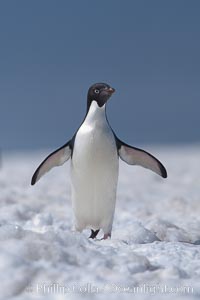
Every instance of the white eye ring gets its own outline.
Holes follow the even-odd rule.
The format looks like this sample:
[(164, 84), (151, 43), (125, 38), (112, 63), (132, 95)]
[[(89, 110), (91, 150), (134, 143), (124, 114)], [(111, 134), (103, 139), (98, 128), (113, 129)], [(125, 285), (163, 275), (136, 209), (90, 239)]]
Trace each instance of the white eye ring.
[(97, 94), (100, 92), (98, 91), (100, 90), (96, 89), (93, 91)]

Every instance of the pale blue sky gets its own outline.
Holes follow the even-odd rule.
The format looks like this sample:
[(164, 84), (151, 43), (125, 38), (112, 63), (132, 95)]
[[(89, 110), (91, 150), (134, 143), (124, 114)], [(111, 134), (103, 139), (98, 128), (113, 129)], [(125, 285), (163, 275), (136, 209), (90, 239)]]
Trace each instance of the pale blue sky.
[(0, 5), (0, 132), (1, 139), (0, 147), (4, 149), (20, 149), (55, 148), (62, 145), (72, 136), (84, 117), (86, 108), (86, 96), (88, 88), (92, 83), (104, 81), (113, 86), (117, 90), (107, 106), (108, 118), (117, 135), (128, 143), (137, 144), (196, 142), (200, 142), (200, 1), (169, 0), (165, 1), (103, 0), (99, 1), (89, 0), (79, 1), (25, 0), (11, 1), (1, 0)]

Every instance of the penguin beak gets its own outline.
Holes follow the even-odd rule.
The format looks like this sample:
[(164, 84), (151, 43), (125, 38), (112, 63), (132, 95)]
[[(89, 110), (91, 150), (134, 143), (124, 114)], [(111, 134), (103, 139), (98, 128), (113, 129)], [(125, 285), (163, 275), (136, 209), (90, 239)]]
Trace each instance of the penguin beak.
[(115, 89), (110, 87), (107, 91), (111, 96), (115, 91)]

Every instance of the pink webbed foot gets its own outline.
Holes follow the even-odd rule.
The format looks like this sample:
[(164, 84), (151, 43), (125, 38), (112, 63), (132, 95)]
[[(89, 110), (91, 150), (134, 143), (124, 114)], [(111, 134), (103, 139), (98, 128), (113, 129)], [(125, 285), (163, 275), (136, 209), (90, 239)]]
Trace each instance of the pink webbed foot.
[(102, 239), (103, 240), (107, 240), (105, 239), (111, 238), (111, 233), (106, 233), (106, 235), (105, 233)]

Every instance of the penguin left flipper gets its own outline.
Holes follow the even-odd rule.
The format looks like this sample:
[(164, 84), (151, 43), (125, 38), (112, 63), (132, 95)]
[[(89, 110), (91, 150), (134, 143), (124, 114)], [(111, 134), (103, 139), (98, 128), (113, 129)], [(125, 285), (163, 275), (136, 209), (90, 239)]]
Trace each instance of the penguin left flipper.
[(138, 165), (151, 170), (159, 175), (164, 178), (167, 178), (167, 172), (165, 168), (159, 160), (149, 153), (141, 149), (133, 147), (121, 141), (115, 136), (118, 149), (118, 153), (121, 159), (127, 163), (131, 165)]
[(64, 145), (50, 154), (50, 155), (46, 157), (36, 170), (33, 176), (31, 181), (31, 185), (34, 185), (43, 175), (49, 171), (54, 167), (63, 165), (70, 157), (71, 156), (71, 152), (70, 141)]

